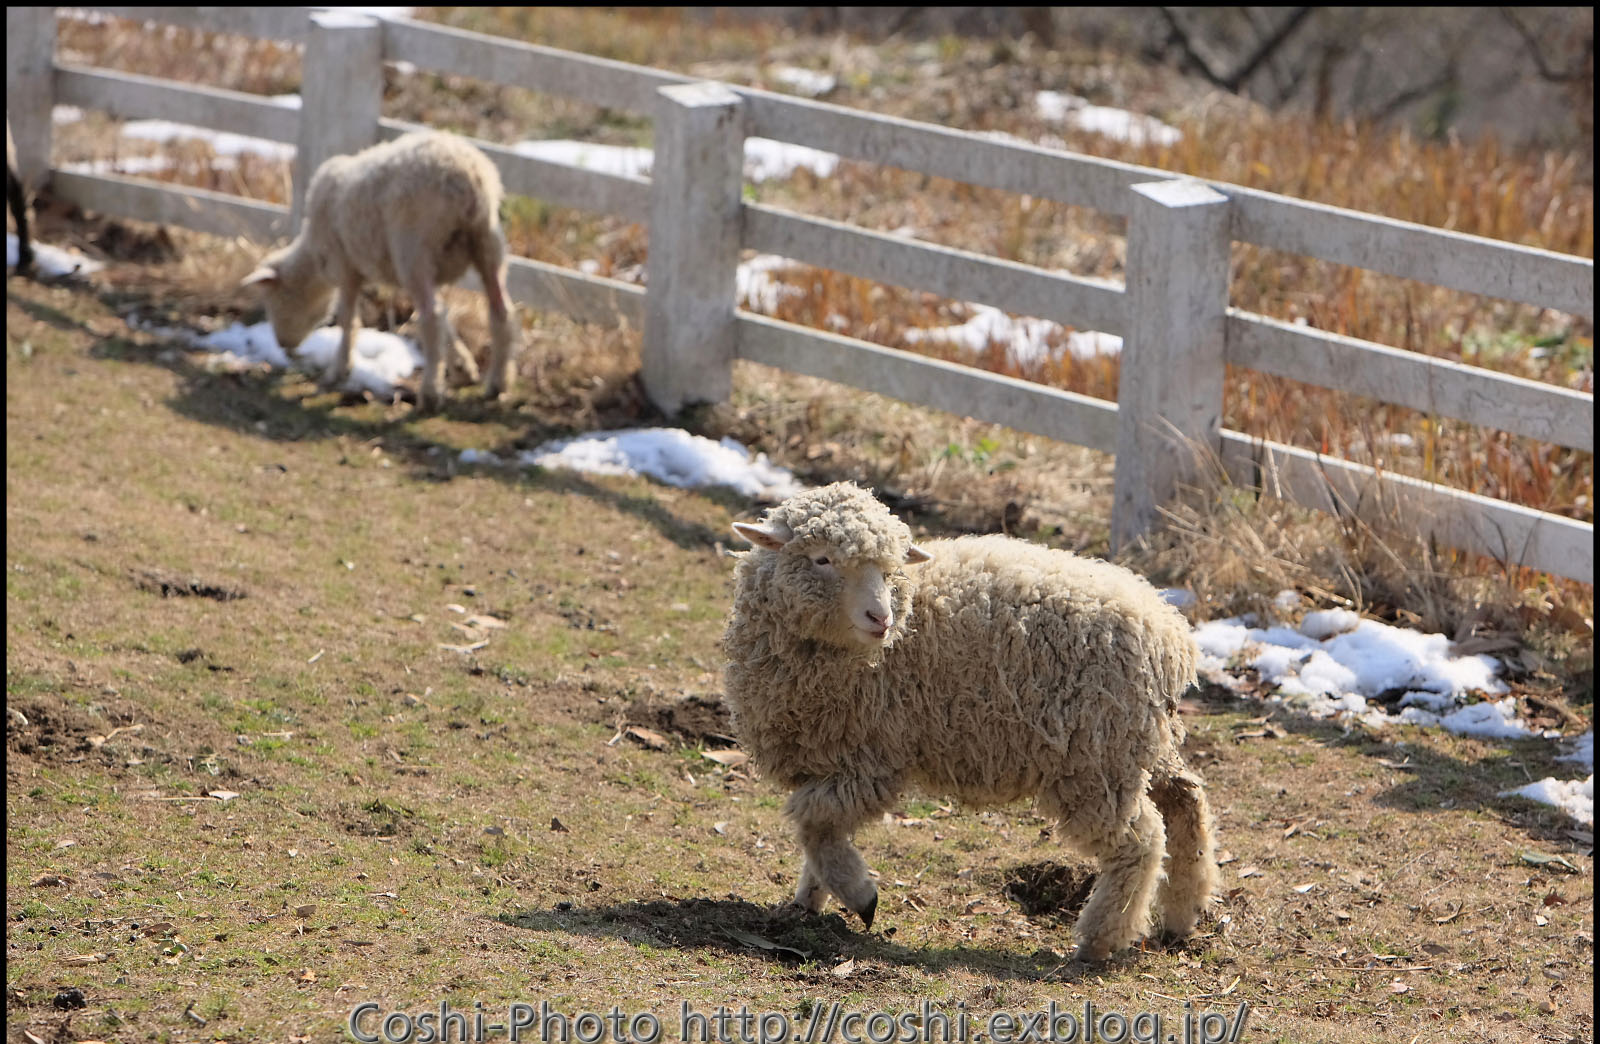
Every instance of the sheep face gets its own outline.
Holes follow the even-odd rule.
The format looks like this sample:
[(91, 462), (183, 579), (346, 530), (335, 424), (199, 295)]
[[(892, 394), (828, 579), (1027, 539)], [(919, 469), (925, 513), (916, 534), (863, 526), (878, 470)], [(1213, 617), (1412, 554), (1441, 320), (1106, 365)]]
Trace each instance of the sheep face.
[(278, 344), (287, 350), (296, 347), (328, 316), (335, 288), (319, 279), (301, 272), (284, 250), (265, 257), (256, 269), (242, 280), (241, 285), (260, 285), (269, 320)]
[(792, 633), (857, 652), (871, 659), (907, 634), (912, 606), (912, 585), (903, 568), (932, 557), (911, 542), (909, 529), (864, 490), (844, 482), (797, 496), (772, 510), (763, 524), (734, 523), (735, 532), (755, 545), (763, 559), (755, 566), (772, 608), (783, 615)]

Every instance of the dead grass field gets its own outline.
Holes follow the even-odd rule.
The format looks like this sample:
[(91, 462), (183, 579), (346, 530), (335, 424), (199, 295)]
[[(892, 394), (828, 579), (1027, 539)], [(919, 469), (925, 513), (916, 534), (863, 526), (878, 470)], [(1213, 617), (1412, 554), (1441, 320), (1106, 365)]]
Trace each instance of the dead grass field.
[[(1535, 778), (1571, 775), (1548, 742), (1491, 743), (1409, 728), (1346, 731), (1212, 688), (1186, 702), (1189, 750), (1219, 811), (1226, 896), (1197, 939), (1085, 968), (1064, 959), (1085, 873), (1028, 809), (972, 810), (921, 795), (859, 839), (883, 893), (873, 932), (835, 911), (812, 919), (783, 913), (800, 861), (779, 814), (783, 795), (731, 755), (717, 672), (730, 562), (720, 554), (731, 521), (756, 509), (738, 496), (547, 471), (461, 466), (461, 449), (513, 450), (561, 433), (651, 420), (635, 386), (637, 340), (536, 316), (528, 334), (548, 382), (496, 407), (465, 391), (440, 415), (324, 394), (299, 374), (234, 373), (125, 323), (125, 315), (203, 326), (255, 315), (257, 305), (232, 285), (254, 257), (241, 245), (44, 208), (41, 237), (99, 251), (113, 263), (91, 283), (7, 282), (7, 1034), (10, 1041), (333, 1041), (359, 1003), (417, 1015), (442, 1003), (501, 1022), (510, 1003), (547, 1001), (555, 1012), (653, 1011), (677, 1041), (680, 1002), (807, 1016), (817, 1004), (858, 1012), (1001, 1011), (1155, 1012), (1180, 1042), (1184, 1013), (1250, 1011), (1244, 1041), (1589, 1041), (1593, 1039), (1593, 837), (1556, 810), (1496, 795)], [(1160, 581), (1191, 583), (1211, 616), (1251, 606), (1284, 584), (1394, 620), (1514, 640), (1512, 683), (1525, 714), (1573, 734), (1592, 722), (1592, 589), (1400, 547), (1402, 568), (1382, 567), (1390, 546), (1300, 515), (1240, 502), (1180, 509), (1181, 535), (1133, 559)], [(931, 533), (1003, 529), (1103, 554), (1110, 463), (1100, 455), (742, 365), (733, 402), (685, 419), (696, 431), (744, 437), (814, 482), (849, 477), (889, 488), (914, 525)], [(758, 58), (840, 66), (848, 100), (892, 112), (985, 126), (998, 122), (974, 86), (996, 62), (959, 41), (934, 46), (951, 82), (901, 101), (893, 52), (638, 15), (441, 11), (434, 18), (670, 67), (760, 71)], [(1179, 157), (1204, 172), (1309, 196), (1382, 187), (1348, 172), (1429, 162), (1449, 198), (1480, 200), (1475, 184), (1549, 185), (1536, 220), (1493, 208), (1461, 228), (1592, 253), (1592, 187), (1555, 159), (1542, 169), (1468, 143), (1437, 146), (1361, 138), (1317, 167), (1282, 128), (1245, 113), (1255, 160), (1275, 172), (1303, 165), (1303, 184), (1203, 167), (1238, 150)], [(1348, 331), (1375, 338), (1421, 315), (1454, 333), (1416, 348), (1592, 388), (1592, 334), (1534, 315), (1354, 280), (1303, 306), (1373, 324)], [(1118, 233), (1064, 209), (1011, 204), (1007, 222), (933, 221), (929, 236), (1034, 261), (1115, 275)], [(1483, 490), (1592, 519), (1592, 457), (1536, 451), (1435, 425), (1435, 467), (1498, 460)], [(991, 202), (982, 193), (935, 185), (931, 202), (902, 204), (902, 175), (847, 170), (836, 186), (797, 179), (765, 198), (802, 197), (814, 213), (894, 221), (910, 205), (941, 217)], [(1241, 378), (1228, 399), (1281, 437), (1325, 417), (1331, 439), (1432, 422), (1350, 406), (1342, 413), (1300, 386)], [(515, 93), (437, 82), (396, 89), (399, 114), (507, 139), (533, 120)], [(592, 245), (617, 269), (643, 257), (637, 228), (530, 208), (516, 250), (568, 263)], [(941, 322), (939, 301), (837, 278), (826, 297), (869, 332)], [(212, 72), (244, 90), (293, 90), (293, 54), (219, 51)], [(152, 56), (78, 26), (62, 42), (140, 71)], [(560, 108), (551, 118), (632, 144), (638, 127)], [(1115, 366), (1039, 376), (1079, 390), (1115, 389)], [(288, 185), (265, 167), (236, 175), (265, 199)], [(1131, 72), (1126, 94), (1153, 97), (1170, 86)]]

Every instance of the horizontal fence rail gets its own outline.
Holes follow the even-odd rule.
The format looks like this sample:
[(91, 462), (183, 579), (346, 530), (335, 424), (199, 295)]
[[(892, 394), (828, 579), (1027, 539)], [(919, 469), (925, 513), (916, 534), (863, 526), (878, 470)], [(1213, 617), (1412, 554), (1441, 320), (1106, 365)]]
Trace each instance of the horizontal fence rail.
[(1226, 359), (1231, 364), (1354, 395), (1359, 395), (1589, 452), (1593, 447), (1594, 396), (1565, 388), (1309, 328), (1230, 309)]
[(793, 214), (759, 204), (743, 206), (743, 239), (748, 247), (826, 268), (907, 288), (930, 290), (953, 298), (976, 300), (1009, 311), (1121, 335), (1126, 321), (1125, 304), (1121, 286), (1107, 281), (1044, 271), (1036, 267), (866, 229), (826, 219)]
[(1257, 440), (1236, 432), (1223, 431), (1221, 460), (1234, 482), (1261, 488), (1266, 494), (1343, 517), (1357, 518), (1380, 529), (1392, 528), (1395, 517), (1410, 520), (1425, 536), (1447, 545), (1554, 574), (1593, 583), (1594, 526), (1576, 520), (1391, 473), (1384, 473), (1360, 464), (1277, 443)]
[[(693, 212), (734, 231), (689, 225), (651, 246), (705, 257), (715, 277), (682, 284), (716, 299), (652, 304), (644, 287), (519, 257), (509, 259), (508, 286), (518, 301), (594, 323), (644, 328), (648, 357), (652, 309), (662, 322), (720, 322), (712, 355), (683, 344), (714, 369), (740, 357), (1107, 452), (1151, 446), (1128, 433), (1180, 417), (1179, 435), (1217, 451), (1230, 474), (1301, 505), (1387, 525), (1400, 518), (1438, 542), (1593, 583), (1592, 525), (1220, 429), (1220, 372), (1229, 364), (1592, 453), (1593, 395), (1243, 312), (1227, 305), (1225, 280), (1191, 278), (1182, 263), (1157, 280), (1137, 278), (1135, 255), (1148, 265), (1175, 249), (1193, 273), (1226, 270), (1229, 244), (1241, 242), (1593, 319), (1594, 261), (1138, 166), (737, 85), (663, 98), (698, 81), (680, 74), (406, 19), (317, 14), (315, 8), (94, 8), (145, 22), (287, 41), (325, 56), (343, 40), (379, 61), (552, 93), (654, 119), (659, 151), (664, 117), (720, 135), (714, 156), (677, 146), (656, 163), (712, 164), (673, 170), (663, 179), (612, 174), (535, 158), (509, 146), (474, 140), (498, 167), (508, 192), (644, 224), (691, 201), (655, 200), (657, 180), (698, 191), (740, 182), (732, 145), (755, 136), (816, 148), (856, 160), (1091, 208), (1129, 222), (1127, 284), (1063, 273), (733, 198)], [(715, 252), (743, 247), (872, 280), (1125, 337), (1119, 405), (738, 310), (729, 261)], [(296, 187), (309, 180), (308, 161), (343, 142), (348, 150), (421, 128), (376, 113), (381, 80), (359, 70), (320, 76), (304, 105), (335, 105), (357, 89), (360, 105), (322, 114), (256, 95), (38, 59), (54, 52), (54, 24), (43, 9), (8, 9), (8, 110), (20, 146), (48, 142), (49, 104), (72, 104), (125, 118), (152, 117), (296, 145)], [(290, 234), (291, 208), (128, 176), (48, 170), (55, 193), (87, 208), (268, 243)], [(674, 363), (646, 358), (646, 387)], [(692, 114), (707, 104), (728, 115), (733, 125)], [(1143, 483), (1149, 464), (1117, 460)]]
[(1115, 451), (1118, 408), (1114, 403), (949, 362), (932, 359), (742, 311), (737, 314), (739, 358), (864, 389), (901, 400), (975, 418), (1105, 452)]

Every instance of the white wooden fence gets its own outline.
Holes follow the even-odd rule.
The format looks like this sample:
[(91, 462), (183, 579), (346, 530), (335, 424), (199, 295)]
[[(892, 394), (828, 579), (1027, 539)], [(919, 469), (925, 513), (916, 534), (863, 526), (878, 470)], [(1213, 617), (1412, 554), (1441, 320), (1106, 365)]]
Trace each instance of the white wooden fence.
[[(477, 142), (498, 164), (509, 192), (649, 223), (649, 290), (524, 258), (512, 258), (509, 282), (518, 301), (592, 322), (642, 324), (644, 387), (664, 411), (728, 395), (734, 358), (752, 360), (1116, 454), (1113, 542), (1120, 545), (1155, 522), (1158, 508), (1199, 465), (1184, 445), (1210, 449), (1234, 478), (1303, 505), (1388, 524), (1400, 517), (1441, 543), (1593, 584), (1593, 525), (1221, 429), (1224, 366), (1229, 363), (1593, 453), (1593, 395), (1281, 322), (1229, 307), (1229, 245), (1238, 241), (1593, 319), (1593, 261), (1078, 154), (1040, 148), (744, 87), (703, 83), (659, 70), (406, 20), (292, 8), (235, 8), (95, 8), (122, 17), (295, 42), (306, 48), (299, 110), (252, 95), (70, 65), (54, 60), (55, 13), (49, 8), (7, 8), (7, 102), (25, 176), (94, 211), (269, 241), (288, 234), (292, 209), (121, 176), (50, 170), (51, 106), (69, 103), (125, 117), (156, 117), (296, 144), (296, 197), (321, 159), (414, 129), (380, 115), (383, 60), (561, 95), (654, 117), (656, 156), (651, 179), (581, 170)], [(1127, 284), (1077, 277), (741, 201), (741, 155), (747, 135), (801, 144), (866, 161), (1096, 209), (1128, 219)], [(740, 248), (752, 248), (849, 274), (1123, 336), (1117, 404), (755, 315), (737, 307), (735, 273)]]

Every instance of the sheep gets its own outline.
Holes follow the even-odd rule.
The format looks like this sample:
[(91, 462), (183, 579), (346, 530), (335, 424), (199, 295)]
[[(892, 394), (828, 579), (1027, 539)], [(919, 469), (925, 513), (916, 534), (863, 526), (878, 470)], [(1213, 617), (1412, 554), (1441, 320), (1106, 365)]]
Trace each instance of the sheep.
[(1183, 617), (1144, 579), (1118, 566), (1004, 536), (971, 536), (913, 544), (909, 528), (868, 491), (846, 481), (801, 493), (770, 509), (762, 522), (732, 525), (755, 549), (737, 554), (732, 611), (724, 634), (725, 690), (738, 737), (764, 775), (791, 791), (785, 807), (805, 856), (793, 904), (817, 913), (832, 892), (871, 929), (878, 893), (852, 840), (857, 828), (886, 812), (907, 784), (985, 806), (1032, 796), (1041, 810), (1059, 820), (1062, 840), (1099, 861), (1099, 877), (1075, 925), (1075, 958), (1098, 962), (1149, 934), (1151, 906), (1159, 910), (1158, 928), (1179, 939), (1190, 936), (1218, 886), (1213, 818), (1199, 777), (1186, 766), (1179, 751), (1185, 732), (1176, 710), (1180, 694), (1195, 681), (1198, 651)]
[(28, 229), (26, 190), (19, 174), (16, 152), (8, 118), (6, 124), (6, 189), (9, 209), (14, 219), (18, 244), (16, 270), (20, 275), (31, 272), (34, 260), (34, 252)]
[(418, 131), (351, 155), (331, 157), (319, 166), (306, 192), (305, 215), (299, 234), (290, 244), (267, 255), (241, 285), (261, 284), (275, 336), (286, 349), (298, 345), (325, 316), (330, 299), (337, 290), (335, 317), (342, 334), (336, 363), (323, 382), (334, 388), (349, 378), (359, 291), (367, 280), (400, 286), (412, 295), (418, 310), (424, 367), (417, 405), (427, 410), (443, 404), (446, 342), (474, 380), (477, 368), (455, 335), (435, 295), (436, 287), (457, 281), (470, 266), (479, 273), (487, 299), (493, 353), (484, 393), (495, 400), (511, 389), (514, 378), (515, 335), (505, 280), (505, 244), (498, 222), (503, 189), (495, 164), (466, 140), (446, 132)]

